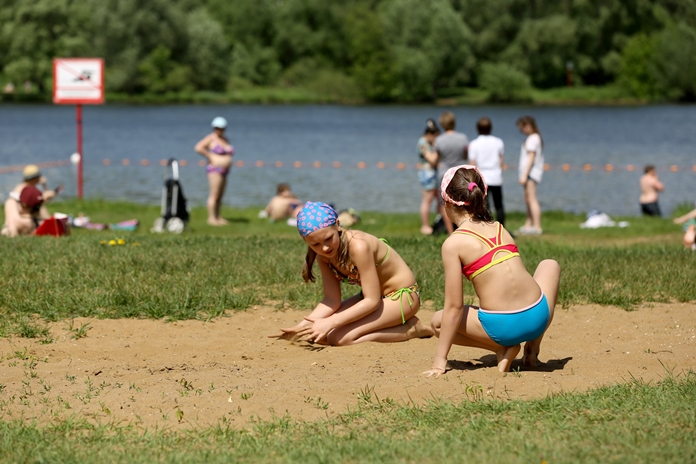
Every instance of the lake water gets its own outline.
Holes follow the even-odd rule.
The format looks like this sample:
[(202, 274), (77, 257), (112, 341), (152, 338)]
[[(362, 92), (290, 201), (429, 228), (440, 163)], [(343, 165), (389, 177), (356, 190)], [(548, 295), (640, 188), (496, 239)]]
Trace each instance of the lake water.
[[(696, 106), (594, 107), (560, 107), (484, 106), (447, 108), (438, 106), (233, 105), (126, 106), (108, 105), (83, 108), (84, 195), (157, 204), (160, 200), (163, 177), (167, 172), (158, 161), (172, 157), (189, 162), (181, 171), (181, 181), (186, 195), (194, 205), (204, 204), (208, 189), (204, 168), (197, 165), (202, 158), (193, 151), (194, 144), (209, 132), (212, 118), (221, 114), (229, 121), (227, 133), (236, 149), (235, 160), (245, 162), (244, 167), (234, 168), (230, 174), (224, 203), (233, 206), (265, 205), (279, 182), (289, 182), (299, 198), (332, 202), (336, 207), (399, 212), (418, 211), (420, 188), (416, 178), (416, 143), (426, 120), (449, 108), (457, 117), (457, 129), (474, 138), (476, 119), (485, 115), (493, 119), (493, 133), (505, 141), (507, 162), (514, 166), (504, 172), (503, 192), (507, 210), (524, 211), (521, 187), (516, 183), (516, 166), (523, 137), (514, 125), (517, 118), (524, 114), (535, 115), (545, 142), (545, 159), (554, 169), (546, 172), (538, 190), (542, 209), (583, 213), (596, 208), (613, 215), (638, 215), (638, 180), (645, 164), (655, 164), (666, 188), (660, 199), (664, 215), (670, 213), (680, 203), (696, 201), (696, 115)], [(76, 149), (75, 106), (0, 105), (0, 167), (68, 159)], [(76, 196), (76, 173), (70, 165), (43, 169), (51, 186), (64, 183), (66, 195)], [(21, 172), (0, 174), (0, 193), (3, 197), (21, 178)], [(588, 173), (580, 168), (587, 162), (595, 168)], [(602, 169), (608, 163), (618, 168), (609, 173)], [(559, 169), (564, 163), (572, 166), (568, 172)], [(323, 164), (319, 169), (311, 166), (316, 160)], [(636, 166), (633, 172), (625, 170), (627, 164)], [(150, 161), (147, 167), (140, 166), (141, 159)], [(679, 166), (678, 172), (670, 172), (671, 165)], [(130, 160), (130, 166), (122, 166), (122, 159)], [(366, 163), (366, 169), (358, 169), (358, 162)], [(265, 167), (255, 167), (256, 161), (262, 161)], [(395, 167), (402, 161), (406, 169)], [(331, 166), (340, 161), (342, 168)], [(292, 167), (299, 160), (301, 168)]]

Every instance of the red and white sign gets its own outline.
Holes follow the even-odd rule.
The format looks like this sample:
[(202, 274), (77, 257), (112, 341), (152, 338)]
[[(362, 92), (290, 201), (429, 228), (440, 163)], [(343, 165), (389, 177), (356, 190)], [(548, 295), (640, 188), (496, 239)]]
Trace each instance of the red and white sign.
[(100, 58), (55, 58), (53, 62), (53, 102), (57, 104), (104, 104), (104, 61)]

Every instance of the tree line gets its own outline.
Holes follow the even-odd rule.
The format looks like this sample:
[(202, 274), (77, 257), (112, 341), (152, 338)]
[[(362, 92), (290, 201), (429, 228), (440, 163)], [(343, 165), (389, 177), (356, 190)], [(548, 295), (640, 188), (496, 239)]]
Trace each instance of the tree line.
[(487, 90), (495, 101), (523, 100), (530, 89), (565, 86), (567, 67), (572, 67), (574, 85), (619, 86), (635, 97), (649, 99), (696, 100), (696, 0), (345, 0), (339, 1), (323, 0), (0, 0), (0, 85), (31, 83), (41, 92), (51, 92), (53, 57), (101, 57), (105, 59), (107, 91), (130, 94), (184, 92), (204, 90), (220, 92), (258, 87), (304, 87), (370, 101), (431, 101), (463, 88), (478, 87)]

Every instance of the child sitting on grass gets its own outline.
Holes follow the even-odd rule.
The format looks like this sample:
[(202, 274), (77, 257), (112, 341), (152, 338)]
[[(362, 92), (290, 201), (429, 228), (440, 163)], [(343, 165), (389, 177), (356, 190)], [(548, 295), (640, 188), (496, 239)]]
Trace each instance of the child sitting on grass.
[(268, 217), (272, 222), (279, 220), (288, 219), (288, 225), (296, 226), (295, 218), (301, 209), (302, 204), (292, 192), (289, 184), (281, 183), (277, 187), (277, 194), (269, 202), (265, 209), (259, 213), (259, 218), (264, 218)]
[[(309, 316), (292, 328), (282, 328), (280, 334), (271, 336), (293, 339), (304, 337), (311, 343), (319, 343), (331, 345), (348, 345), (367, 341), (382, 342), (398, 342), (417, 337), (428, 337), (433, 335), (431, 328), (423, 324), (415, 315), (420, 305), (419, 289), (414, 274), (398, 253), (388, 245), (385, 240), (360, 231), (343, 229), (333, 208), (325, 203), (307, 202), (299, 213), (297, 219), (297, 227), (308, 247), (302, 274), (305, 282), (314, 281), (313, 266), (316, 260), (322, 277), (324, 297)], [(361, 292), (343, 301), (340, 282), (361, 286)]]
[[(488, 349), (496, 354), (499, 371), (508, 371), (520, 350), (520, 343), (525, 342), (523, 364), (536, 367), (542, 338), (552, 319), (557, 298), (561, 267), (553, 259), (540, 262), (533, 277), (526, 270), (512, 237), (498, 222), (494, 221), (486, 206), (487, 187), (478, 169), (470, 164), (450, 168), (442, 179), (441, 190), (447, 215), (458, 227), (442, 245), (442, 257), (445, 275), (445, 307), (432, 317), (432, 327), (439, 338), (433, 367), (423, 374), (438, 376), (446, 372), (448, 354), (453, 344)], [(480, 308), (463, 304), (462, 273), (471, 281), (480, 303)]]

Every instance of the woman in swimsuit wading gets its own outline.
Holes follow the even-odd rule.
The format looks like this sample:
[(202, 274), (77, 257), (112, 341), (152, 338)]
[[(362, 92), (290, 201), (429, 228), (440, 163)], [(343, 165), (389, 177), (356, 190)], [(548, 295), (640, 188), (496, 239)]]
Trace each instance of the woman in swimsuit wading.
[(207, 135), (195, 145), (195, 151), (205, 157), (208, 162), (206, 169), (210, 189), (207, 204), (208, 218), (207, 220), (208, 224), (217, 226), (226, 225), (227, 221), (220, 217), (220, 212), (222, 199), (225, 190), (227, 177), (232, 164), (232, 157), (234, 153), (234, 148), (224, 134), (227, 124), (226, 118), (220, 117), (215, 117), (212, 122), (213, 132)]
[[(434, 335), (432, 329), (421, 322), (415, 315), (420, 305), (419, 291), (414, 274), (396, 251), (389, 246), (385, 240), (363, 232), (343, 229), (333, 208), (325, 203), (307, 202), (298, 214), (297, 225), (300, 234), (309, 246), (302, 275), (306, 282), (315, 280), (312, 270), (314, 262), (317, 261), (323, 284), (324, 297), (311, 314), (294, 327), (281, 329), (281, 333), (273, 336), (294, 340), (305, 337), (308, 342), (332, 345), (348, 345), (367, 341), (382, 342), (399, 342), (418, 337), (428, 337)], [(342, 301), (341, 281), (361, 286), (361, 292)]]
[[(439, 339), (433, 366), (423, 374), (437, 377), (446, 372), (448, 354), (453, 344), (486, 349), (496, 353), (498, 368), (502, 373), (508, 371), (521, 348), (520, 343), (525, 342), (523, 361), (524, 366), (537, 366), (541, 340), (552, 319), (557, 298), (560, 275), (560, 267), (554, 259), (541, 261), (532, 277), (527, 271), (512, 237), (498, 222), (494, 221), (486, 206), (487, 186), (477, 168), (468, 164), (450, 168), (443, 177), (441, 188), (446, 214), (458, 227), (442, 245), (442, 258), (445, 275), (445, 308), (434, 315), (431, 324)], [(463, 305), (462, 274), (470, 280), (479, 299), (480, 307)]]

